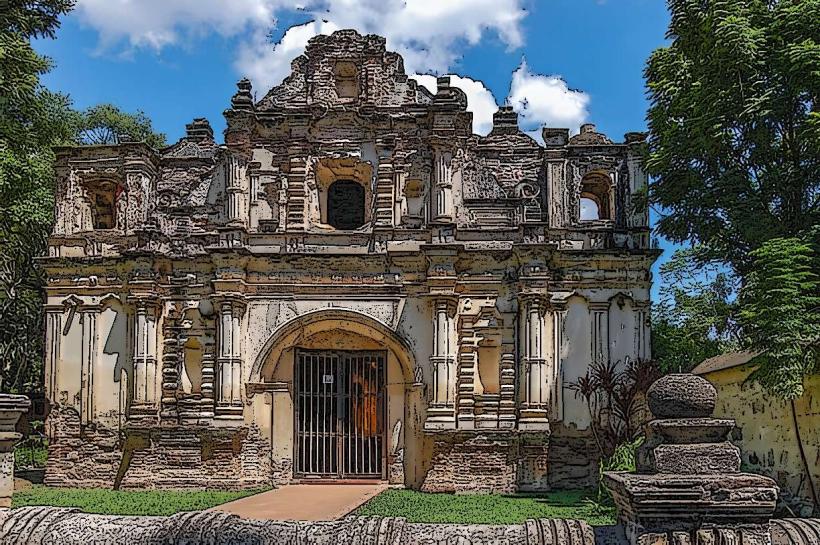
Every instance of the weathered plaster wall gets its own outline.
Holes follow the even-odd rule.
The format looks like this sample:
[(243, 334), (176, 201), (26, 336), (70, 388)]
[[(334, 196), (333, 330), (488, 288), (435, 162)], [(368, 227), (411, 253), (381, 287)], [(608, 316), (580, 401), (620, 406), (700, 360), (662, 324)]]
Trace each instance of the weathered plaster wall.
[[(709, 373), (703, 376), (718, 388), (718, 400), (714, 415), (719, 418), (736, 418), (738, 428), (733, 441), (741, 448), (743, 463), (747, 470), (773, 477), (778, 483), (785, 500), (798, 510), (797, 514), (801, 516), (811, 512), (811, 498), (810, 483), (800, 456), (791, 404), (772, 397), (764, 393), (758, 384), (746, 381), (752, 371), (752, 367), (747, 365)], [(796, 417), (815, 488), (820, 486), (820, 376), (809, 376), (804, 380), (805, 394), (795, 401)]]
[[(46, 383), (50, 400), (79, 417), (77, 429), (57, 412), (51, 429), (64, 431), (54, 446), (53, 475), (99, 475), (172, 485), (175, 473), (186, 487), (234, 478), (237, 482), (288, 481), (293, 468), (293, 349), (299, 347), (388, 349), (387, 421), (388, 477), (391, 483), (444, 490), (536, 488), (586, 485), (594, 470), (587, 406), (570, 388), (598, 357), (620, 360), (648, 356), (648, 325), (644, 324), (656, 250), (650, 248), (647, 217), (631, 210), (628, 199), (647, 184), (640, 160), (644, 136), (633, 132), (617, 143), (588, 125), (571, 138), (569, 129), (544, 128), (544, 146), (522, 132), (512, 107), (498, 109), (489, 136), (472, 135), (466, 95), (442, 76), (433, 95), (404, 73), (400, 55), (386, 50), (384, 39), (347, 30), (313, 38), (292, 66), (293, 74), (257, 102), (250, 80), (241, 80), (226, 112), (225, 144), (217, 143), (208, 120), (195, 119), (178, 142), (159, 151), (137, 142), (57, 150), (56, 224), (43, 265), (48, 278)], [(587, 175), (598, 177), (610, 216), (589, 222), (579, 217), (579, 197)], [(328, 189), (341, 180), (359, 184), (332, 209)], [(216, 474), (210, 452), (226, 454)], [(78, 460), (65, 445), (90, 449)]]

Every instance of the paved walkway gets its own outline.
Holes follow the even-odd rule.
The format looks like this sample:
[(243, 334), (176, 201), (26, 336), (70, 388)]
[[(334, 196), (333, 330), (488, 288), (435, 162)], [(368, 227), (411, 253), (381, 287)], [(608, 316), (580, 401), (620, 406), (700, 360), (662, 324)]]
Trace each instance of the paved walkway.
[(293, 520), (322, 521), (335, 520), (345, 516), (388, 487), (385, 483), (378, 484), (307, 484), (289, 485), (217, 506), (212, 509), (236, 514), (244, 518), (268, 520)]

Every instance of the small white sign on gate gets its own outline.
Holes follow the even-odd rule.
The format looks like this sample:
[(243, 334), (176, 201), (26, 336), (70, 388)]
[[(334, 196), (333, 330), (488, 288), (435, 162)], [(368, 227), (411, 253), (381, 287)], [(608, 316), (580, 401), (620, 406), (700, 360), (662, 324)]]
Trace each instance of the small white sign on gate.
[(334, 382), (334, 376), (331, 374), (326, 374), (324, 375), (323, 376), (323, 384), (333, 384)]

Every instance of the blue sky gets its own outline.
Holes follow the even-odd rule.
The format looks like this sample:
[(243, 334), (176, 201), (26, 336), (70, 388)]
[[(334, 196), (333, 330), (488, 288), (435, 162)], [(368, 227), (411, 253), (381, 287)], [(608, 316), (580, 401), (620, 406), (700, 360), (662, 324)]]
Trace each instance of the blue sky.
[[(76, 11), (64, 19), (56, 40), (39, 40), (36, 49), (52, 58), (56, 66), (43, 80), (50, 89), (68, 94), (79, 109), (106, 101), (129, 111), (143, 110), (172, 143), (183, 134), (185, 124), (196, 117), (207, 117), (219, 135), (224, 127), (223, 113), (240, 77), (250, 76), (260, 96), (287, 73), (290, 59), (298, 55), (308, 38), (318, 32), (350, 27), (387, 36), (389, 47), (403, 53), (408, 73), (455, 74), (475, 81), (454, 78), (455, 83), (464, 85), (476, 116), (476, 131), (485, 131), (495, 103), (511, 102), (521, 116), (523, 129), (531, 130), (542, 124), (577, 128), (581, 122), (592, 122), (616, 141), (627, 131), (645, 130), (646, 97), (642, 73), (648, 54), (663, 44), (669, 17), (663, 0), (407, 0), (307, 0), (293, 3), (285, 0), (79, 0)], [(434, 85), (432, 78), (422, 78), (422, 84)]]

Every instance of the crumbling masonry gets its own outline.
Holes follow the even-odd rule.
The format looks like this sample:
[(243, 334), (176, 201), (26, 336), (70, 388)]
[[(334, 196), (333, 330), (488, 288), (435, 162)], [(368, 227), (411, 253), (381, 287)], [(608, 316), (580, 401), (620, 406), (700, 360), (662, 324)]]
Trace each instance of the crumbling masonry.
[(406, 76), (400, 55), (386, 51), (384, 38), (342, 31), (312, 39), (284, 82), (256, 101), (249, 82), (242, 79), (226, 113), (225, 145), (217, 144), (207, 120), (193, 120), (180, 142), (159, 151), (137, 142), (57, 150), (56, 221), (43, 267), (47, 274), (46, 385), (53, 408), (47, 424), (51, 439), (46, 481), (48, 485), (195, 488), (249, 487), (315, 479), (376, 479), (429, 491), (509, 491), (589, 486), (598, 473), (586, 405), (567, 389), (596, 360), (648, 359), (650, 268), (659, 251), (650, 248), (647, 211), (641, 205), (647, 182), (640, 160), (644, 135), (632, 132), (617, 144), (588, 124), (572, 137), (568, 129), (543, 128), (543, 146), (519, 130), (513, 109), (500, 107), (489, 136), (473, 135), (464, 92), (439, 77), (435, 95)]

